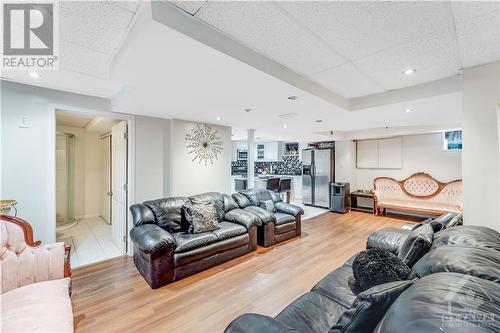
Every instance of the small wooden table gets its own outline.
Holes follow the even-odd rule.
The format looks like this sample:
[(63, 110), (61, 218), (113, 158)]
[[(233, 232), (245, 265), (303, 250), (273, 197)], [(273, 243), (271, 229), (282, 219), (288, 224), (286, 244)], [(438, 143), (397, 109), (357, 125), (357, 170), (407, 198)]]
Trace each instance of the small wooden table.
[[(351, 199), (351, 210), (357, 211), (368, 212), (373, 213), (374, 209), (374, 205), (373, 192), (355, 191), (350, 193)], [(371, 202), (371, 206), (362, 205), (358, 205), (358, 198), (365, 198), (370, 200)]]

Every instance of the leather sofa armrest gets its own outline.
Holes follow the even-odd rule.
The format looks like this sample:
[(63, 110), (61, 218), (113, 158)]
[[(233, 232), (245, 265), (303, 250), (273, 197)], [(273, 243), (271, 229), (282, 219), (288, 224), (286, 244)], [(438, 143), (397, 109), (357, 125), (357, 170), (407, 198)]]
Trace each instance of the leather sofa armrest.
[(276, 209), (280, 212), (291, 215), (295, 216), (304, 214), (304, 210), (301, 207), (283, 202), (277, 202), (274, 204)]
[(379, 230), (370, 234), (367, 240), (367, 244), (366, 249), (375, 248), (387, 250), (397, 255), (401, 247), (405, 241), (409, 234), (411, 230), (399, 228), (390, 228), (392, 227)]
[(154, 224), (145, 224), (139, 226), (133, 227), (130, 234), (131, 239), (139, 249), (145, 253), (159, 253), (163, 251), (168, 248), (175, 249), (176, 247), (176, 242), (174, 237), (169, 232)]
[(254, 226), (261, 225), (261, 222), (259, 218), (255, 215), (249, 212), (239, 208), (238, 209), (234, 209), (225, 214), (225, 215), (224, 219), (227, 221), (239, 224), (245, 226), (247, 230)]
[(156, 224), (156, 221), (155, 216), (152, 210), (147, 206), (143, 204), (135, 204), (131, 206), (130, 207), (130, 211), (132, 215), (133, 221), (134, 226), (138, 226), (146, 224)]
[(232, 321), (224, 331), (226, 333), (254, 333), (258, 332), (275, 333), (296, 332), (300, 332), (296, 330), (273, 318), (264, 315), (254, 314), (245, 314)]

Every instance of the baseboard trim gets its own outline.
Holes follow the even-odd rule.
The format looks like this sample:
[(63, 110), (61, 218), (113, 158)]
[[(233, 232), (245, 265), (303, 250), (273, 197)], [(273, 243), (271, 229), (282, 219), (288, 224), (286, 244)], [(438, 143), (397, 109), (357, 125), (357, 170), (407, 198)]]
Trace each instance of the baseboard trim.
[(93, 218), (95, 217), (99, 217), (102, 215), (99, 213), (95, 214), (89, 214), (77, 216), (74, 216), (75, 221), (76, 220), (83, 219)]

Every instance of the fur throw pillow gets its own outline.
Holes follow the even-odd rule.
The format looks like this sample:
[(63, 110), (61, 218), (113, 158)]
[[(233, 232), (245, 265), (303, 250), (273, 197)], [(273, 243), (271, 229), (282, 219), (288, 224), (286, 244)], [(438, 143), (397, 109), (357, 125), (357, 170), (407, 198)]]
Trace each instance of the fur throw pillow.
[(395, 281), (406, 280), (410, 272), (409, 267), (400, 259), (395, 255), (389, 251), (376, 248), (371, 248), (358, 254), (354, 260), (352, 265), (354, 281), (349, 281), (354, 293), (360, 293), (374, 286)]

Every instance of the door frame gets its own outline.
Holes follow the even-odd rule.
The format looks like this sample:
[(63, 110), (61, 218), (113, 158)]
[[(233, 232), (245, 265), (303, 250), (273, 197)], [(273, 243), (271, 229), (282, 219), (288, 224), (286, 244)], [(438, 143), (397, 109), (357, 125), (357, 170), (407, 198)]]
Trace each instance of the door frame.
[[(55, 240), (56, 234), (56, 225), (55, 221), (56, 215), (56, 160), (55, 156), (56, 142), (56, 111), (72, 112), (76, 114), (105, 117), (120, 120), (127, 121), (128, 133), (127, 160), (127, 177), (128, 181), (127, 206), (129, 207), (135, 203), (135, 115), (126, 114), (109, 111), (83, 108), (61, 104), (53, 104), (49, 106), (50, 117), (49, 130), (50, 135), (47, 155), (49, 159), (52, 169), (48, 176), (48, 196), (53, 203), (49, 206), (50, 225)], [(132, 249), (130, 237), (130, 231), (133, 226), (131, 213), (127, 210), (127, 221), (126, 230), (127, 236), (126, 255), (132, 256)]]

